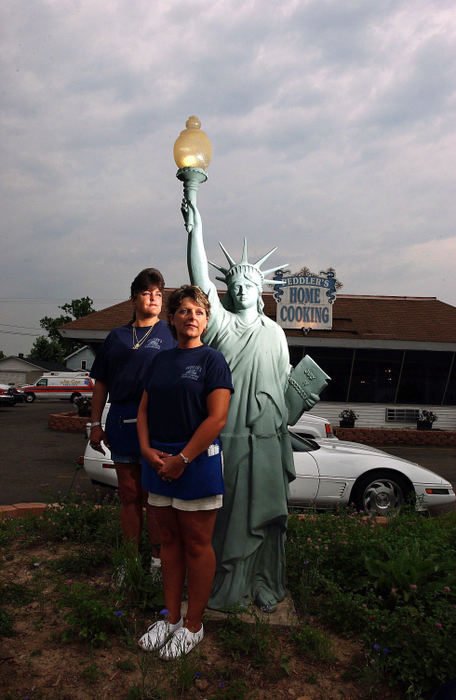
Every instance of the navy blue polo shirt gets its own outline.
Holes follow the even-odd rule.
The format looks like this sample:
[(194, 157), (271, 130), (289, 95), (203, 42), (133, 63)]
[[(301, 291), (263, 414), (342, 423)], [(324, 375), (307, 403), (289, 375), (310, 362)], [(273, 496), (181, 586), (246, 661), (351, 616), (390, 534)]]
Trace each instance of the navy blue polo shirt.
[(206, 345), (187, 349), (176, 348), (160, 353), (154, 359), (146, 374), (145, 388), (148, 395), (148, 424), (150, 438), (166, 443), (188, 441), (199, 426), (207, 417), (206, 398), (214, 389), (225, 388), (233, 392), (233, 388), (230, 370), (222, 353)]
[[(137, 350), (133, 350), (133, 330), (131, 325), (122, 326), (115, 329), (108, 335), (96, 356), (91, 372), (91, 377), (106, 384), (108, 388), (110, 401), (116, 403), (125, 403), (130, 402), (139, 404), (144, 387), (145, 376), (148, 369), (155, 356), (163, 350), (168, 350), (176, 346), (176, 342), (166, 322), (159, 320), (153, 327), (147, 339)], [(150, 326), (134, 328), (139, 342), (150, 329)]]

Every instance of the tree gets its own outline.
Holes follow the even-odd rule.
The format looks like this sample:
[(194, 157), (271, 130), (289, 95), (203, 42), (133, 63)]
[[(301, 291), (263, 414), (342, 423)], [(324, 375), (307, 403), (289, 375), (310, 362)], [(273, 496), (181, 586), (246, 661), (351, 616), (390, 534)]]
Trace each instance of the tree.
[(61, 362), (65, 355), (59, 343), (53, 340), (49, 340), (43, 336), (39, 336), (34, 343), (28, 357), (29, 359), (38, 361), (42, 360), (50, 362)]
[(43, 336), (39, 336), (33, 345), (28, 357), (33, 360), (41, 360), (58, 362), (62, 362), (64, 358), (82, 346), (82, 344), (69, 340), (63, 339), (58, 331), (59, 327), (65, 324), (94, 312), (93, 301), (88, 297), (84, 297), (80, 299), (74, 299), (70, 302), (57, 307), (66, 313), (55, 318), (46, 316), (40, 320), (40, 326), (47, 331), (48, 337)]

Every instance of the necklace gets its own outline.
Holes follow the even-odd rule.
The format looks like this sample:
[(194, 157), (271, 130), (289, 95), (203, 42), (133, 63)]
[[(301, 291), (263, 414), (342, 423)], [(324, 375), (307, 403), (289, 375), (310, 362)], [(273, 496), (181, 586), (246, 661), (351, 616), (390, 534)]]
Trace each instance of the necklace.
[(136, 327), (132, 325), (132, 349), (136, 350), (140, 348), (149, 336), (153, 330), (154, 326), (151, 326), (149, 329), (139, 341), (136, 331)]

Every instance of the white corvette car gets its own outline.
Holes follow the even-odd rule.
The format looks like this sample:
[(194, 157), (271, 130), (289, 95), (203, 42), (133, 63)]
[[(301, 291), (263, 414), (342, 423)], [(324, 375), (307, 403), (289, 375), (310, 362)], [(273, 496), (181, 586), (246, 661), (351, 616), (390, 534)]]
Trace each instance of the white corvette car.
[(454, 503), (456, 498), (452, 485), (447, 481), (433, 472), (417, 464), (363, 444), (339, 440), (321, 439), (317, 441), (303, 438), (290, 431), (297, 479), (290, 484), (290, 505), (301, 506), (312, 504), (318, 508), (328, 508), (353, 503), (358, 509), (379, 514), (389, 515), (400, 510), (401, 506), (411, 498), (416, 499), (416, 510), (426, 510), (435, 506)]
[[(452, 485), (441, 477), (419, 465), (365, 445), (328, 438), (308, 439), (290, 431), (297, 479), (290, 484), (289, 505), (294, 506), (312, 506), (319, 509), (327, 509), (354, 503), (357, 508), (363, 511), (386, 515), (397, 512), (408, 499), (415, 498), (417, 510), (426, 510), (434, 506), (453, 503), (456, 499)], [(117, 478), (108, 448), (104, 445), (105, 455), (95, 451), (87, 444), (84, 456), (84, 468), (92, 482), (117, 487)]]

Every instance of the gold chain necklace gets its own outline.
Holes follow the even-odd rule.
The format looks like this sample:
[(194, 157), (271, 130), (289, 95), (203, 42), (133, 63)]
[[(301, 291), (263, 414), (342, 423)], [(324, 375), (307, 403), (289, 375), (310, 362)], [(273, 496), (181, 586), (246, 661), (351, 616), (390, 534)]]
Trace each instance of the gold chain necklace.
[(140, 348), (149, 336), (153, 330), (154, 326), (151, 326), (144, 336), (139, 340), (136, 332), (136, 328), (133, 324), (132, 329), (132, 343), (133, 341), (132, 349), (136, 350)]

